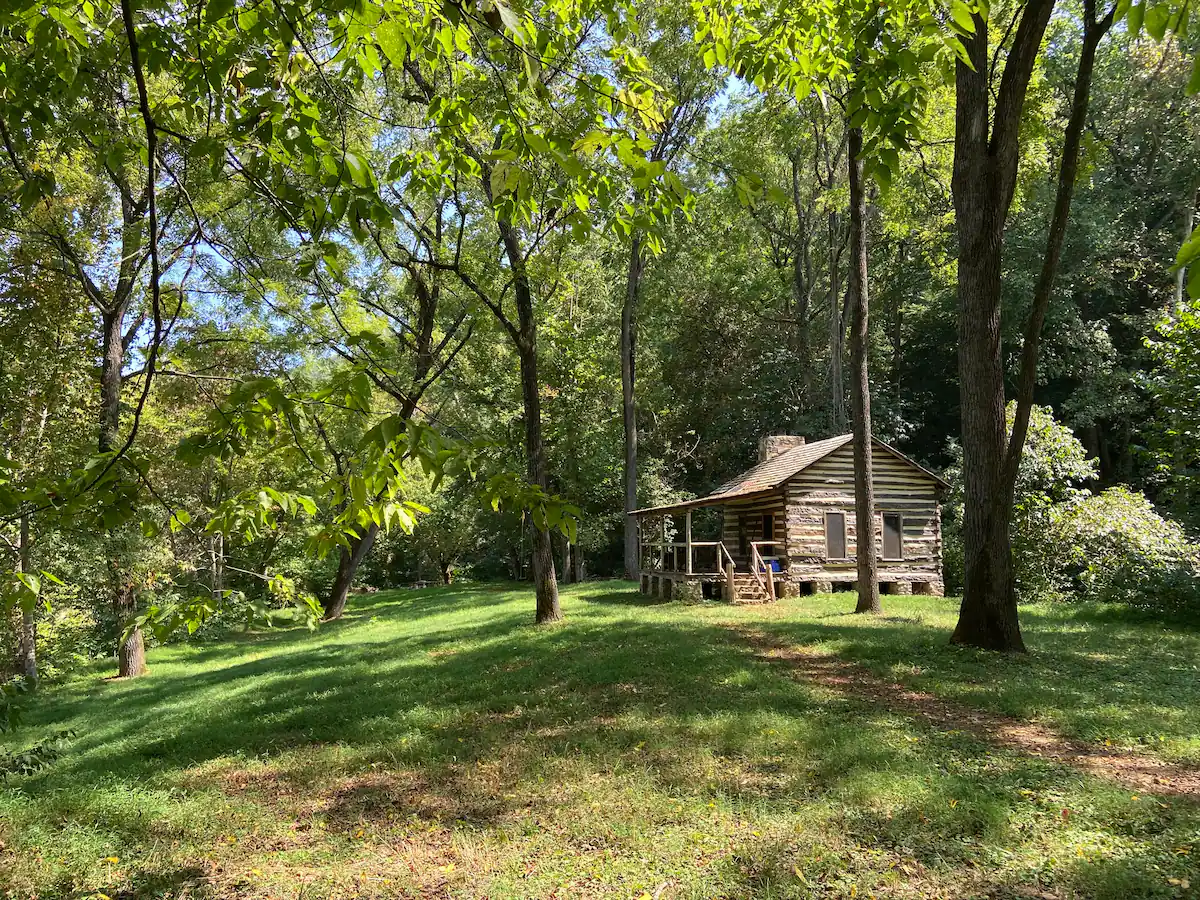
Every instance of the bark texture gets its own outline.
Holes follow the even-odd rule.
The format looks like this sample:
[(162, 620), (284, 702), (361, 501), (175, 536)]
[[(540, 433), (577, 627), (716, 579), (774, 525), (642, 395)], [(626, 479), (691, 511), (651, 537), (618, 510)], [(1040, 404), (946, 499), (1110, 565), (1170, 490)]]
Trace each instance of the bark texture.
[[(122, 330), (129, 303), (128, 295), (124, 301), (102, 311), (102, 361), (100, 391), (100, 409), (98, 449), (101, 454), (117, 450), (120, 421), (120, 406), (126, 338)], [(126, 633), (126, 624), (136, 613), (136, 592), (128, 580), (127, 565), (120, 542), (114, 539), (109, 542), (108, 563), (111, 588), (111, 600), (114, 616), (122, 635), (117, 649), (118, 677), (126, 678), (142, 676), (146, 671), (144, 637), (140, 628), (133, 628)]]
[(872, 476), (872, 435), (869, 367), (869, 323), (867, 215), (862, 154), (862, 130), (855, 128), (850, 130), (847, 156), (850, 197), (849, 303), (852, 317), (851, 348), (853, 375), (852, 410), (854, 441), (854, 469), (856, 520), (857, 601), (856, 613), (878, 613), (882, 611), (878, 582), (877, 555), (874, 533), (875, 503)]
[(959, 364), (965, 503), (963, 529), (965, 568), (964, 596), (952, 642), (1012, 653), (1024, 650), (1017, 613), (1009, 524), (1012, 515), (1004, 475), (1006, 457), (1005, 392), (1000, 310), (1003, 233), (1016, 182), (1019, 154), (1018, 133), (1023, 102), (1055, 0), (1030, 0), (1022, 11), (1005, 64), (992, 116), (987, 20), (975, 13), (976, 34), (963, 39), (972, 64), (957, 63), (955, 152), (952, 186), (958, 233)]

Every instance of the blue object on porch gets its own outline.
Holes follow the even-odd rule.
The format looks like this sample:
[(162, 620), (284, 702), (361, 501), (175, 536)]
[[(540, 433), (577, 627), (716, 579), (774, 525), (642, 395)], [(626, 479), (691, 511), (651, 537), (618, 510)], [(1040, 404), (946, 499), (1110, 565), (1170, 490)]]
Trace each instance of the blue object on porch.
[(781, 571), (780, 561), (776, 559), (765, 560), (772, 572), (776, 572), (777, 573)]

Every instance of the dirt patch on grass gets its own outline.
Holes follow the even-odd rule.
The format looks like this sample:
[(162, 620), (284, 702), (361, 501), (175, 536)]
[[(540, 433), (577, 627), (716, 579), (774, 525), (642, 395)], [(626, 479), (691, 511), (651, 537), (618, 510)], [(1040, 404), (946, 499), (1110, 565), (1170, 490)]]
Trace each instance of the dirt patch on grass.
[(840, 658), (789, 645), (775, 637), (750, 628), (736, 628), (735, 632), (757, 650), (761, 658), (787, 665), (792, 672), (803, 679), (855, 699), (876, 704), (923, 721), (937, 729), (968, 733), (982, 740), (1019, 753), (1063, 763), (1091, 775), (1114, 781), (1138, 792), (1200, 800), (1200, 770), (1174, 765), (1152, 757), (1068, 739), (1045, 727), (954, 703), (876, 676), (861, 665)]

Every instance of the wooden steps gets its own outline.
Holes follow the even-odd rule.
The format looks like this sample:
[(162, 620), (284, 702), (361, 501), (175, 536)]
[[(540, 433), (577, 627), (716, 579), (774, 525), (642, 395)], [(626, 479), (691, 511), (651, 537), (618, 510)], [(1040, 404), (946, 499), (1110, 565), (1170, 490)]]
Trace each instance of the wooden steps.
[(752, 573), (735, 573), (734, 582), (737, 598), (735, 602), (739, 604), (760, 604), (768, 601), (768, 594)]

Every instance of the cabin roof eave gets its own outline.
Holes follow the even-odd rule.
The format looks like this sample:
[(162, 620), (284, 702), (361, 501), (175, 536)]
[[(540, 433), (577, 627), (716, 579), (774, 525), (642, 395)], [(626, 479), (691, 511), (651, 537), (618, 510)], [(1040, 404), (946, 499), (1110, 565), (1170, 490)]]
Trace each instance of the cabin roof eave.
[[(737, 478), (725, 483), (712, 494), (686, 501), (635, 510), (629, 513), (636, 517), (648, 515), (666, 515), (686, 512), (697, 508), (726, 505), (730, 502), (768, 495), (776, 491), (801, 472), (853, 441), (853, 434), (845, 434), (836, 437), (793, 448), (759, 464)], [(943, 490), (949, 489), (949, 484), (942, 478), (883, 441), (873, 437), (872, 444), (878, 446), (931, 479)]]
[(767, 496), (779, 492), (779, 485), (770, 488), (754, 490), (738, 493), (729, 493), (715, 494), (676, 503), (644, 508), (634, 510), (629, 514), (637, 517), (651, 515), (664, 515), (687, 512), (693, 509), (714, 506), (724, 506), (733, 502)]

